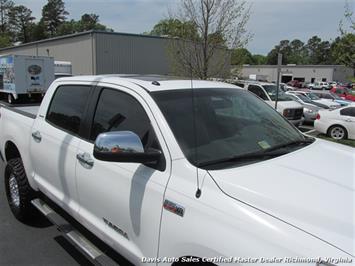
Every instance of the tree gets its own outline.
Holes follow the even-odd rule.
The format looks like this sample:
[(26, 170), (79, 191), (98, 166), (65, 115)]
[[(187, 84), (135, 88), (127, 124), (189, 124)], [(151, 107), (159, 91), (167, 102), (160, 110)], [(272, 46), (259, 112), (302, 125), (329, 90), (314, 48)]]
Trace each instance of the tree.
[(48, 35), (51, 37), (56, 36), (58, 29), (61, 24), (63, 24), (66, 19), (66, 15), (70, 14), (65, 10), (65, 6), (63, 1), (61, 0), (48, 0), (47, 4), (42, 8), (42, 20)]
[(288, 40), (284, 40), (280, 41), (279, 45), (277, 45), (268, 53), (267, 58), (267, 63), (271, 65), (276, 65), (278, 60), (278, 53), (282, 53), (283, 55), (282, 64), (286, 64), (288, 63), (288, 59), (290, 55), (291, 51), (290, 45), (290, 41)]
[(44, 23), (42, 18), (39, 22), (34, 25), (33, 26), (31, 36), (32, 41), (42, 40), (47, 38), (49, 37), (47, 33), (45, 24)]
[[(347, 0), (345, 6), (344, 19), (341, 20), (339, 24), (339, 30), (341, 34), (342, 35), (343, 35), (347, 34), (346, 25), (344, 24), (348, 22), (350, 31), (351, 31), (355, 32), (355, 21), (353, 9), (351, 7), (348, 1)], [(345, 18), (345, 23), (344, 21)]]
[(308, 51), (309, 57), (309, 63), (312, 64), (327, 64), (331, 63), (331, 57), (330, 42), (328, 41), (323, 41), (317, 36), (313, 36), (313, 37), (309, 39), (306, 46)]
[(81, 19), (79, 22), (79, 31), (98, 30), (107, 30), (106, 26), (103, 25), (99, 23), (99, 15), (93, 14), (86, 14), (82, 15)]
[(267, 57), (263, 55), (257, 54), (253, 55), (252, 54), (253, 60), (253, 64), (258, 65), (263, 65), (267, 64)]
[(306, 48), (304, 43), (298, 39), (296, 39), (290, 42), (290, 48), (287, 60), (288, 65), (289, 64), (307, 64), (308, 62), (308, 52)]
[(71, 34), (78, 32), (78, 22), (72, 19), (69, 21), (65, 21), (58, 27), (56, 35), (59, 36)]
[(336, 39), (332, 45), (332, 56), (337, 64), (343, 64), (354, 69), (355, 69), (355, 34), (349, 33), (348, 33), (340, 37), (336, 38)]
[(64, 21), (58, 28), (57, 32), (57, 36), (76, 33), (76, 32), (80, 32), (92, 30), (110, 31), (114, 31), (111, 29), (106, 27), (106, 26), (99, 23), (99, 16), (95, 14), (84, 14), (79, 21), (72, 20), (68, 21)]
[(240, 48), (232, 50), (231, 59), (231, 65), (237, 65), (250, 64), (254, 64), (254, 60), (252, 54), (245, 48)]
[(8, 33), (9, 15), (9, 13), (11, 9), (14, 5), (13, 1), (9, 0), (0, 0), (0, 33)]
[(171, 57), (174, 65), (176, 74), (189, 75), (203, 79), (210, 77), (225, 75), (226, 67), (230, 65), (230, 57), (228, 52), (225, 47), (232, 49), (243, 47), (249, 40), (251, 36), (246, 30), (246, 25), (249, 19), (250, 11), (250, 6), (247, 5), (245, 0), (202, 0), (198, 1), (192, 0), (181, 0), (178, 11), (170, 15), (172, 19), (177, 19), (183, 22), (191, 23), (197, 31), (197, 36), (192, 38), (172, 39), (169, 51), (173, 53)]
[(8, 34), (0, 33), (0, 48), (8, 47), (11, 46), (12, 42), (11, 44), (11, 38)]
[(190, 40), (195, 40), (199, 39), (196, 26), (190, 21), (184, 21), (184, 22), (178, 19), (174, 19), (172, 18), (170, 19), (165, 19), (160, 21), (154, 26), (152, 31), (148, 33), (150, 34), (148, 35), (162, 36), (166, 36), (174, 38), (180, 38)]
[(24, 43), (31, 41), (30, 40), (30, 32), (34, 25), (33, 24), (35, 17), (32, 16), (32, 11), (24, 6), (22, 5), (18, 5), (20, 6), (15, 6), (11, 8), (9, 15), (9, 20), (13, 34), (14, 41), (20, 41)]

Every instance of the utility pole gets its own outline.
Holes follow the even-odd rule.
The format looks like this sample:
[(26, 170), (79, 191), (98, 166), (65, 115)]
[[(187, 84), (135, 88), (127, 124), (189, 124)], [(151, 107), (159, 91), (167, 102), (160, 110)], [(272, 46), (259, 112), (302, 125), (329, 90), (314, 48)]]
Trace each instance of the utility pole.
[(278, 59), (277, 76), (277, 85), (276, 83), (277, 88), (276, 93), (275, 108), (277, 111), (277, 106), (279, 93), (280, 85), (280, 77), (282, 61), (282, 54), (280, 53), (278, 53)]

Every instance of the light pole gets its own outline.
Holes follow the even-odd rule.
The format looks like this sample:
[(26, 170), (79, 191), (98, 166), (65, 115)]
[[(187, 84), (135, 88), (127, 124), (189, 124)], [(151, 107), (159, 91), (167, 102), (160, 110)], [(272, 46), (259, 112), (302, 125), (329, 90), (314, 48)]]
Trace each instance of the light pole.
[(277, 75), (277, 85), (276, 83), (277, 88), (276, 92), (275, 109), (277, 110), (278, 97), (279, 93), (280, 83), (280, 77), (282, 61), (282, 54), (280, 53), (278, 53), (278, 58)]

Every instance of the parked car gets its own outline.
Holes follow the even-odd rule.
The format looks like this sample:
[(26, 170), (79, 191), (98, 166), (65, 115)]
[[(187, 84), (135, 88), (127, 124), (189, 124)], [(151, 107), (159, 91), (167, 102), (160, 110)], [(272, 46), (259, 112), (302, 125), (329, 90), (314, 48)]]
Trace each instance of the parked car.
[(330, 90), (331, 92), (336, 94), (340, 97), (346, 100), (355, 101), (355, 96), (352, 91), (351, 89), (345, 88), (340, 88), (336, 87), (338, 88), (334, 88)]
[(303, 112), (304, 122), (307, 123), (313, 123), (317, 116), (319, 110), (320, 110), (324, 109), (316, 105), (307, 97), (301, 94), (291, 94), (290, 92), (289, 97), (290, 97), (295, 101), (299, 102), (303, 107)]
[(310, 85), (307, 87), (311, 90), (328, 90), (332, 87), (328, 84), (330, 83), (317, 81), (315, 82), (311, 85)]
[(292, 86), (290, 87), (301, 88), (302, 86), (302, 85), (300, 81), (296, 80), (292, 80), (288, 82), (287, 81), (287, 85)]
[(327, 99), (322, 99), (315, 94), (311, 91), (296, 91), (292, 93), (299, 93), (304, 95), (314, 102), (316, 102), (327, 106), (331, 109), (333, 109), (340, 108), (341, 106), (340, 104), (331, 100)]
[[(17, 219), (33, 222), (34, 206), (53, 219), (57, 215), (42, 198), (54, 202), (105, 243), (125, 257), (134, 265), (171, 265), (179, 261), (211, 259), (215, 264), (220, 264), (219, 258), (237, 258), (231, 263), (246, 264), (252, 258), (301, 258), (337, 258), (354, 259), (354, 207), (352, 203), (354, 197), (353, 148), (304, 135), (266, 103), (245, 90), (229, 84), (209, 81), (173, 80), (149, 76), (116, 77), (112, 76), (82, 76), (58, 79), (50, 86), (36, 115), (14, 108), (2, 107), (0, 121), (0, 151), (6, 165), (4, 173), (5, 187), (10, 208)], [(60, 220), (61, 233), (69, 237), (93, 259), (103, 259), (104, 254), (70, 226)], [(330, 265), (323, 261), (317, 260), (317, 265)]]
[(298, 89), (296, 88), (291, 86), (285, 83), (280, 83), (280, 88), (285, 92), (290, 91)]
[(353, 101), (345, 100), (336, 94), (330, 91), (313, 91), (311, 92), (319, 97), (319, 98), (324, 99), (330, 100), (334, 101), (338, 103), (342, 106), (347, 106), (351, 104), (352, 102)]
[[(303, 122), (303, 107), (298, 103), (294, 101), (283, 91), (280, 88), (278, 91), (278, 98), (277, 111), (283, 115), (292, 123), (297, 126)], [(244, 88), (253, 93), (262, 99), (271, 106), (275, 107), (276, 96), (277, 92), (277, 87), (274, 83), (260, 82), (246, 82)]]
[(319, 111), (317, 118), (314, 124), (315, 129), (319, 132), (326, 134), (330, 137), (337, 140), (344, 139), (355, 139), (355, 106), (349, 106), (347, 107), (343, 107), (339, 109), (328, 111), (330, 110)]
[(309, 88), (314, 86), (314, 83), (310, 82), (306, 82), (303, 84), (303, 88), (309, 89)]

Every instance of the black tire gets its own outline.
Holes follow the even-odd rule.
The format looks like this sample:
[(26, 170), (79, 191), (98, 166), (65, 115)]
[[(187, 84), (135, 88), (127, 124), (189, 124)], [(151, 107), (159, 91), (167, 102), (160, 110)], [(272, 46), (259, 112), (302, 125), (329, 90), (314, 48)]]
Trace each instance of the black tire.
[[(31, 200), (36, 197), (36, 193), (29, 185), (23, 164), (21, 158), (15, 158), (10, 160), (9, 160), (5, 168), (5, 186), (6, 194), (9, 206), (12, 212), (17, 219), (23, 222), (28, 222), (33, 219), (37, 217), (38, 213), (34, 206), (31, 204)], [(13, 188), (11, 190), (10, 186)], [(13, 187), (17, 187), (17, 189)], [(18, 197), (15, 196), (18, 195)]]
[[(338, 125), (334, 125), (330, 127), (327, 132), (328, 137), (330, 137), (336, 140), (340, 140), (347, 139), (348, 135), (348, 133), (346, 129), (342, 126)], [(333, 130), (337, 130), (336, 129), (340, 130), (338, 133), (339, 134), (333, 133), (332, 132)], [(335, 135), (339, 136), (337, 137), (333, 136)], [(341, 133), (341, 131), (342, 130), (343, 133)]]

